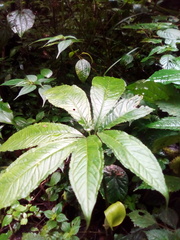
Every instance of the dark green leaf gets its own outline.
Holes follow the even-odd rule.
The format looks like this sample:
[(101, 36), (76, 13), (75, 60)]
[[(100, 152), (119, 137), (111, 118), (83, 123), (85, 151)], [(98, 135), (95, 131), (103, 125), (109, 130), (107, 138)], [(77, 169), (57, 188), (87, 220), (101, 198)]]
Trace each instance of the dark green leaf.
[(143, 95), (143, 99), (146, 101), (152, 102), (156, 102), (158, 100), (165, 100), (170, 99), (168, 98), (176, 93), (175, 88), (172, 87), (174, 86), (167, 86), (160, 83), (158, 83), (147, 81), (138, 81), (135, 83), (131, 84), (127, 86), (127, 89), (131, 90), (134, 94)]
[(169, 240), (169, 232), (167, 230), (163, 229), (153, 229), (145, 232), (147, 236), (148, 240)]
[(176, 229), (177, 225), (179, 220), (178, 215), (173, 209), (169, 208), (165, 209), (158, 215), (158, 216), (163, 223), (174, 229)]
[(109, 203), (113, 203), (117, 201), (123, 201), (127, 194), (128, 188), (128, 178), (126, 172), (120, 167), (116, 165), (109, 165), (111, 166), (106, 166), (104, 169), (104, 175), (103, 184), (101, 190), (101, 192), (106, 199), (107, 199)]
[(180, 178), (175, 176), (171, 176), (165, 175), (165, 179), (169, 192), (175, 192), (180, 190)]
[(136, 210), (132, 212), (128, 214), (128, 215), (134, 224), (134, 226), (139, 226), (137, 227), (145, 228), (151, 226), (155, 224), (157, 224), (157, 223), (154, 217), (146, 211), (144, 210)]

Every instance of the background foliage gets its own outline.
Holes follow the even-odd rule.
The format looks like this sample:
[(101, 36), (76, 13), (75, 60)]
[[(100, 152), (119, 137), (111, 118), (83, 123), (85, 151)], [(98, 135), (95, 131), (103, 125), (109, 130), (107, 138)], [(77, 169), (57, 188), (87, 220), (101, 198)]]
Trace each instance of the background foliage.
[[(48, 1), (36, 0), (30, 1), (13, 0), (11, 1), (0, 1), (0, 84), (0, 103), (1, 143), (5, 142), (12, 134), (34, 123), (44, 122), (65, 123), (78, 129), (77, 123), (63, 110), (50, 105), (46, 100), (44, 93), (48, 88), (64, 84), (80, 86), (88, 95), (93, 77), (106, 75), (124, 79), (127, 85), (127, 90), (124, 97), (132, 97), (137, 94), (143, 96), (143, 104), (155, 109), (151, 114), (130, 124), (124, 123), (119, 126), (120, 129), (138, 138), (151, 149), (156, 156), (164, 173), (170, 196), (169, 206), (166, 210), (164, 199), (138, 178), (118, 163), (110, 150), (104, 146), (105, 162), (108, 168), (104, 170), (104, 176), (93, 214), (89, 233), (85, 231), (85, 225), (77, 202), (68, 180), (66, 167), (63, 172), (59, 169), (45, 180), (26, 199), (22, 199), (9, 208), (0, 210), (0, 239), (87, 239), (98, 239), (102, 238), (117, 239), (179, 239), (179, 200), (180, 155), (179, 144), (180, 137), (179, 110), (179, 47), (180, 37), (178, 28), (179, 24), (179, 0), (165, 1), (150, 0), (146, 1), (124, 0), (113, 1), (103, 0), (68, 0), (62, 1), (58, 0)], [(127, 216), (121, 225), (110, 230), (104, 230), (104, 216), (103, 212), (110, 204), (120, 200), (126, 206)], [(18, 150), (13, 152), (2, 153), (0, 160), (1, 172), (25, 151)], [(17, 22), (22, 20), (18, 17), (27, 18), (27, 13), (30, 24), (24, 25), (16, 32), (8, 19), (18, 15)], [(69, 164), (68, 158), (65, 167)], [(12, 78), (14, 82), (8, 83)], [(117, 194), (112, 198), (113, 192)], [(41, 236), (37, 233), (41, 231)]]

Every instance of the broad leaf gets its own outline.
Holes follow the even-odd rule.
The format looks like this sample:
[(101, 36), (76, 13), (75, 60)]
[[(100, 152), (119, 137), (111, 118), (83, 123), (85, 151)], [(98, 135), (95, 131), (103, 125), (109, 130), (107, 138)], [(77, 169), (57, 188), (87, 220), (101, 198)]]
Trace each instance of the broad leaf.
[(108, 114), (107, 114), (102, 122), (102, 125), (103, 129), (109, 129), (116, 125), (121, 123), (138, 119), (143, 117), (147, 115), (153, 111), (153, 109), (146, 106), (142, 106), (138, 108), (137, 107), (139, 104), (142, 98), (143, 97), (138, 96), (134, 96), (134, 97), (127, 99), (121, 99), (117, 104), (113, 110)]
[(35, 19), (35, 15), (33, 13), (30, 9), (24, 9), (21, 11), (17, 10), (12, 12), (7, 15), (7, 21), (8, 21), (13, 32), (18, 34), (20, 38), (21, 37), (22, 37), (25, 31), (29, 30), (34, 24)]
[(158, 46), (152, 49), (148, 56), (150, 57), (151, 56), (155, 54), (155, 53), (159, 54), (169, 51), (178, 51), (178, 49), (176, 48), (171, 47), (166, 45), (162, 46)]
[(176, 43), (179, 43), (180, 41), (180, 30), (176, 29), (168, 28), (170, 29), (162, 30), (157, 31), (157, 35), (165, 39), (165, 43), (174, 47), (176, 47)]
[(161, 120), (148, 124), (147, 127), (151, 128), (162, 129), (166, 129), (173, 130), (177, 131), (180, 130), (180, 117), (165, 117), (167, 118), (162, 118)]
[(178, 142), (180, 142), (180, 135), (179, 131), (176, 132), (172, 130), (171, 131), (169, 130), (157, 130), (159, 131), (155, 130), (158, 132), (160, 131), (159, 137), (157, 134), (157, 137), (153, 140), (152, 145), (152, 149), (154, 153), (158, 152), (161, 149), (167, 146), (174, 144)]
[(52, 76), (53, 72), (49, 69), (42, 69), (40, 72), (42, 76), (47, 77), (45, 78), (50, 78)]
[(60, 41), (60, 43), (58, 45), (58, 53), (56, 57), (57, 59), (61, 53), (73, 43), (73, 40), (69, 39), (67, 40)]
[(104, 170), (104, 174), (103, 183), (100, 191), (103, 196), (108, 202), (109, 203), (113, 203), (117, 201), (123, 201), (125, 198), (127, 194), (128, 190), (128, 177), (125, 171), (120, 167), (116, 165), (112, 164), (110, 165), (105, 167)]
[(166, 200), (168, 200), (168, 192), (162, 172), (161, 168), (156, 159), (149, 149), (136, 138), (126, 133), (121, 131), (112, 130), (108, 130), (97, 134), (108, 147), (112, 149), (116, 157), (123, 165), (134, 173), (138, 176), (145, 182), (153, 188), (161, 193), (165, 196)]
[(93, 135), (95, 136), (90, 136), (82, 139), (77, 142), (76, 149), (73, 151), (71, 160), (70, 165), (69, 177), (71, 185), (76, 196), (80, 204), (86, 220), (88, 226), (90, 222), (92, 211), (96, 202), (97, 195), (100, 187), (103, 175), (103, 152), (101, 147), (101, 143), (97, 136)]
[(121, 224), (123, 221), (126, 215), (126, 211), (125, 206), (120, 202), (118, 201), (112, 204), (104, 211), (105, 217), (105, 223), (104, 225), (106, 229), (109, 227), (112, 229), (117, 226)]
[(179, 58), (177, 58), (169, 54), (165, 54), (167, 55), (163, 55), (160, 59), (159, 61), (162, 66), (162, 68), (167, 69), (173, 69), (180, 70), (180, 62)]
[(84, 59), (80, 59), (76, 64), (75, 66), (75, 70), (78, 77), (81, 82), (85, 82), (89, 75), (91, 70), (91, 66), (89, 62), (88, 61)]
[(11, 79), (13, 80), (6, 81), (2, 84), (0, 85), (7, 86), (15, 86), (13, 85), (18, 86), (22, 86), (22, 87), (26, 85), (27, 85), (27, 80), (23, 79)]
[(167, 175), (165, 175), (165, 179), (169, 192), (175, 192), (180, 190), (180, 183), (179, 185), (180, 181), (180, 177), (173, 176)]
[(112, 109), (115, 105), (125, 89), (125, 82), (121, 79), (119, 79), (111, 77), (94, 77), (92, 81), (91, 93), (90, 93), (93, 110), (94, 125), (95, 129), (98, 129), (99, 125), (101, 128), (101, 123), (103, 122), (104, 118)]
[(163, 223), (168, 226), (174, 229), (178, 228), (177, 227), (177, 225), (179, 221), (178, 214), (175, 212), (176, 211), (170, 208), (167, 208), (165, 209), (159, 214), (158, 215), (158, 216)]
[(10, 108), (9, 104), (7, 103), (2, 102), (0, 98), (0, 122), (3, 123), (9, 124), (13, 124), (13, 118), (14, 118), (12, 110)]
[(69, 156), (72, 151), (74, 147), (75, 138), (71, 138), (67, 139), (62, 139), (56, 142), (50, 143), (43, 146), (37, 148), (33, 148), (23, 154), (14, 162), (8, 167), (4, 173), (0, 175), (0, 208), (6, 207), (12, 204), (15, 200), (19, 199), (24, 198), (33, 190), (39, 185), (41, 181), (58, 168), (61, 167), (65, 159)]
[(39, 95), (41, 96), (43, 103), (42, 105), (43, 107), (47, 99), (46, 98), (45, 94), (44, 94), (47, 90), (51, 88), (51, 86), (49, 85), (43, 85), (42, 87), (38, 88)]
[(44, 122), (36, 124), (27, 127), (12, 135), (5, 143), (0, 146), (0, 151), (4, 152), (5, 151), (12, 151), (20, 149), (30, 148), (31, 147), (45, 145), (48, 143), (52, 143), (55, 141), (63, 139), (75, 137), (74, 138), (82, 137), (82, 135), (80, 132), (73, 128), (63, 124)]
[(36, 85), (27, 85), (23, 87), (18, 94), (18, 96), (14, 99), (16, 99), (21, 96), (29, 93), (33, 91), (37, 88)]
[(83, 126), (85, 130), (90, 131), (92, 128), (92, 121), (91, 116), (90, 105), (87, 97), (84, 91), (78, 87), (74, 85), (72, 86), (67, 85), (63, 85), (61, 86), (55, 87), (48, 90), (45, 94), (46, 97), (50, 103), (57, 107), (65, 109), (76, 121)]
[(138, 81), (134, 83), (127, 86), (127, 89), (131, 90), (134, 94), (143, 95), (143, 100), (151, 102), (155, 102), (158, 100), (166, 100), (171, 96), (173, 96), (175, 92), (175, 88), (172, 86), (167, 86), (160, 83), (158, 83), (142, 80), (144, 81)]
[(180, 117), (180, 100), (179, 93), (175, 94), (174, 93), (174, 97), (173, 95), (169, 100), (165, 101), (158, 101), (157, 104), (160, 109), (164, 112), (167, 112), (169, 115), (176, 116)]
[(147, 236), (147, 239), (150, 240), (170, 240), (169, 235), (170, 233), (171, 232), (165, 229), (153, 229), (145, 232)]
[(162, 69), (164, 70), (160, 70), (156, 72), (152, 75), (150, 76), (148, 80), (151, 81), (158, 82), (164, 84), (169, 84), (171, 83), (180, 84), (180, 72), (179, 70), (169, 69)]
[(154, 217), (146, 211), (144, 210), (136, 210), (132, 212), (128, 214), (128, 215), (134, 224), (134, 226), (139, 226), (137, 227), (145, 228), (151, 226), (155, 224), (157, 224), (157, 223)]

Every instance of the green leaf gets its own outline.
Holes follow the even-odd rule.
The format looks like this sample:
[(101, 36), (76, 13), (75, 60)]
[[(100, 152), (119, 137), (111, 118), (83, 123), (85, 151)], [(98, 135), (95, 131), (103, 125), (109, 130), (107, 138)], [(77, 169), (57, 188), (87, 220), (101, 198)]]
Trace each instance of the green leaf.
[(178, 51), (178, 49), (170, 47), (171, 46), (165, 46), (167, 45), (163, 46), (158, 46), (152, 49), (148, 56), (151, 56), (155, 54), (155, 53), (159, 54), (169, 51)]
[(27, 80), (21, 79), (11, 79), (13, 80), (6, 81), (2, 84), (0, 85), (5, 86), (15, 86), (13, 85), (18, 86), (23, 86), (27, 85)]
[(165, 175), (165, 179), (169, 192), (175, 192), (180, 190), (180, 183), (179, 185), (180, 181), (180, 178), (175, 176), (173, 176)]
[(48, 238), (43, 237), (38, 234), (38, 235), (34, 233), (23, 233), (23, 235), (22, 240), (45, 240)]
[[(116, 165), (111, 164), (111, 165), (105, 167), (104, 170), (104, 175), (103, 182), (102, 186), (101, 193), (108, 202), (109, 203), (113, 203), (117, 201), (123, 201), (125, 198), (127, 194), (128, 190), (128, 177), (125, 171), (120, 167)], [(104, 189), (105, 187), (105, 191)]]
[(24, 86), (20, 91), (18, 95), (14, 100), (21, 96), (29, 93), (33, 91), (37, 88), (35, 85), (26, 85), (28, 86)]
[(48, 90), (45, 94), (46, 97), (50, 103), (57, 107), (65, 109), (76, 121), (83, 126), (85, 130), (90, 131), (92, 128), (92, 121), (91, 116), (90, 105), (87, 97), (84, 91), (78, 87), (74, 85), (72, 86), (67, 85), (63, 85), (61, 86), (55, 87)]
[(127, 86), (127, 89), (131, 90), (134, 94), (143, 95), (143, 99), (146, 101), (152, 102), (156, 102), (158, 100), (166, 100), (172, 95), (174, 95), (175, 91), (176, 90), (172, 87), (174, 86), (167, 86), (160, 83), (152, 82), (142, 80), (144, 81), (138, 81), (134, 83)]
[(40, 95), (43, 101), (42, 107), (43, 106), (44, 106), (45, 103), (47, 99), (46, 98), (45, 92), (52, 87), (49, 85), (43, 85), (42, 87), (38, 88), (39, 95)]
[(38, 79), (36, 75), (26, 75), (27, 80), (32, 83), (35, 83), (37, 80)]
[(177, 228), (177, 225), (179, 220), (178, 215), (175, 211), (176, 210), (174, 210), (170, 208), (168, 208), (164, 209), (160, 214), (158, 214), (159, 219), (166, 225), (167, 225), (172, 228), (175, 229)]
[(13, 220), (13, 216), (8, 214), (3, 218), (2, 225), (2, 227), (9, 225), (12, 221)]
[(169, 115), (176, 116), (180, 117), (180, 99), (179, 94), (180, 93), (176, 94), (166, 101), (157, 101), (157, 104), (160, 109), (164, 112), (167, 112)]
[(105, 219), (105, 225), (104, 223), (105, 228), (106, 228), (110, 227), (111, 229), (116, 226), (120, 225), (123, 221), (126, 215), (126, 210), (124, 206), (121, 202), (118, 201), (118, 202), (111, 204), (104, 212), (106, 218)]
[(169, 240), (169, 231), (168, 231), (164, 229), (153, 229), (145, 232), (147, 236), (148, 240), (155, 240), (153, 239), (160, 240)]
[(53, 173), (50, 179), (49, 186), (54, 186), (59, 182), (61, 178), (61, 174), (58, 172), (54, 172), (56, 173)]
[(116, 157), (123, 165), (134, 173), (150, 186), (164, 195), (167, 201), (168, 199), (168, 192), (162, 172), (161, 168), (156, 159), (149, 149), (136, 138), (126, 133), (121, 131), (112, 130), (108, 130), (97, 134), (108, 147), (112, 149)]
[(75, 149), (72, 154), (72, 158), (70, 164), (69, 179), (74, 192), (80, 204), (85, 217), (87, 224), (88, 228), (91, 218), (92, 211), (96, 202), (97, 195), (99, 190), (103, 175), (103, 152), (101, 147), (101, 143), (97, 136), (93, 135), (86, 138), (84, 138), (78, 141)]
[(3, 123), (9, 124), (13, 124), (13, 118), (14, 118), (12, 110), (10, 108), (9, 104), (7, 103), (2, 102), (0, 98), (0, 122)]
[(157, 131), (156, 129), (157, 134), (153, 140), (151, 146), (152, 144), (152, 149), (155, 153), (159, 151), (161, 149), (172, 144), (176, 143), (180, 141), (180, 133), (178, 132), (177, 132), (170, 130), (159, 130)]
[(110, 113), (106, 115), (102, 121), (102, 125), (103, 129), (109, 129), (116, 125), (121, 123), (138, 119), (143, 117), (147, 115), (153, 111), (153, 109), (146, 106), (142, 106), (138, 108), (137, 107), (139, 104), (142, 98), (142, 97), (136, 95), (136, 96), (133, 97), (128, 99), (122, 99), (118, 102), (114, 108)]
[(66, 40), (60, 41), (60, 43), (58, 45), (58, 53), (56, 57), (57, 59), (61, 53), (73, 43), (73, 40), (72, 39), (68, 39)]
[(169, 84), (171, 83), (180, 84), (180, 72), (179, 70), (169, 69), (163, 69), (161, 70), (160, 70), (156, 72), (152, 75), (149, 77), (148, 81), (152, 81), (157, 82), (164, 84)]
[(10, 137), (5, 143), (0, 146), (0, 151), (4, 152), (5, 151), (12, 151), (20, 149), (24, 149), (37, 146), (42, 146), (57, 141), (68, 138), (75, 138), (82, 137), (82, 135), (80, 132), (73, 128), (63, 124), (51, 123), (46, 122), (38, 123), (27, 127), (19, 131)]
[(129, 25), (123, 26), (123, 28), (138, 29), (147, 29), (153, 31), (151, 30), (165, 29), (170, 27), (174, 25), (171, 23), (163, 22), (159, 22), (157, 23), (144, 23)]
[(89, 75), (91, 70), (91, 66), (89, 62), (88, 61), (84, 59), (80, 59), (76, 64), (75, 66), (75, 70), (78, 77), (81, 82), (85, 82)]
[(56, 220), (58, 222), (64, 222), (68, 220), (66, 216), (63, 214), (61, 213), (57, 215)]
[(20, 38), (21, 37), (22, 37), (25, 31), (29, 30), (34, 24), (35, 19), (35, 15), (33, 13), (30, 9), (22, 9), (21, 11), (17, 10), (9, 13), (7, 16), (7, 20), (10, 25), (11, 28), (13, 32), (18, 34)]
[(162, 118), (161, 120), (151, 123), (147, 125), (148, 128), (163, 129), (175, 130), (176, 131), (180, 130), (180, 117), (165, 117), (167, 118)]
[(75, 138), (63, 139), (56, 142), (50, 143), (43, 146), (37, 148), (33, 148), (29, 150), (23, 154), (14, 162), (8, 167), (4, 173), (0, 175), (0, 208), (6, 207), (12, 204), (15, 200), (27, 197), (27, 195), (39, 185), (41, 181), (45, 179), (48, 175), (55, 171), (57, 168), (61, 167), (64, 161), (70, 154), (74, 148), (74, 144), (76, 140)]
[(121, 79), (119, 79), (111, 77), (96, 77), (92, 79), (91, 95), (91, 99), (93, 110), (93, 114), (95, 129), (97, 129), (102, 126), (101, 125), (104, 120), (104, 118), (112, 109), (115, 105), (125, 89), (125, 82)]
[(144, 210), (136, 210), (132, 212), (128, 214), (128, 215), (134, 224), (134, 226), (139, 226), (137, 227), (145, 228), (151, 226), (155, 224), (157, 224), (157, 223), (154, 217), (146, 211)]
[(49, 69), (45, 69), (47, 68), (43, 69), (40, 71), (41, 75), (47, 78), (50, 78), (52, 76), (53, 72)]

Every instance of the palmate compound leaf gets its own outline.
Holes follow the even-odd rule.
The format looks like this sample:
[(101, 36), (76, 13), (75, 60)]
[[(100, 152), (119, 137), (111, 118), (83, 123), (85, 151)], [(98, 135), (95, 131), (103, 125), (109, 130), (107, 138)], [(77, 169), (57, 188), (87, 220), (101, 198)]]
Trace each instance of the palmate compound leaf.
[(119, 79), (111, 77), (94, 77), (92, 81), (92, 85), (90, 94), (91, 98), (92, 105), (93, 111), (94, 127), (96, 131), (100, 126), (101, 128), (101, 124), (104, 119), (104, 118), (115, 105), (122, 94), (124, 92), (126, 84), (122, 79)]
[(27, 127), (17, 132), (10, 137), (5, 143), (0, 146), (0, 150), (1, 152), (8, 151), (12, 151), (22, 149), (24, 149), (37, 146), (42, 146), (47, 144), (48, 143), (52, 143), (59, 140), (69, 138), (78, 138), (83, 136), (80, 132), (73, 128), (63, 124), (57, 123), (42, 122)]
[(101, 141), (99, 140), (97, 136), (93, 135), (79, 140), (76, 145), (76, 149), (73, 151), (71, 160), (70, 164), (69, 177), (71, 185), (76, 196), (80, 204), (85, 217), (87, 224), (88, 228), (91, 218), (92, 211), (96, 202), (98, 191), (100, 187), (103, 175), (103, 153), (101, 145)]
[(136, 95), (131, 98), (127, 99), (121, 99), (110, 113), (106, 115), (102, 121), (101, 126), (102, 124), (103, 129), (109, 129), (114, 126), (121, 123), (138, 119), (147, 115), (153, 111), (153, 109), (149, 107), (145, 106), (142, 106), (138, 108), (137, 107), (139, 104), (142, 98), (143, 97), (139, 96)]
[(83, 126), (85, 130), (90, 131), (92, 128), (92, 121), (91, 116), (90, 105), (87, 97), (84, 91), (78, 87), (74, 85), (71, 86), (67, 85), (64, 85), (52, 88), (45, 92), (45, 95), (49, 102), (55, 106), (61, 108), (65, 109), (77, 122)]
[(136, 138), (124, 132), (115, 130), (107, 130), (97, 134), (101, 139), (114, 153), (116, 157), (123, 165), (134, 173), (142, 179), (146, 183), (153, 188), (161, 193), (166, 199), (168, 202), (168, 191), (161, 168), (156, 159), (149, 149), (141, 142)]
[(66, 139), (62, 139), (58, 141), (52, 142), (36, 148), (32, 148), (23, 154), (14, 162), (7, 168), (5, 172), (0, 175), (0, 209), (11, 205), (14, 201), (25, 197), (40, 184), (40, 182), (46, 178), (50, 174), (60, 167), (63, 167), (63, 163), (66, 158), (70, 155), (73, 150), (75, 146), (76, 138), (70, 138)]

